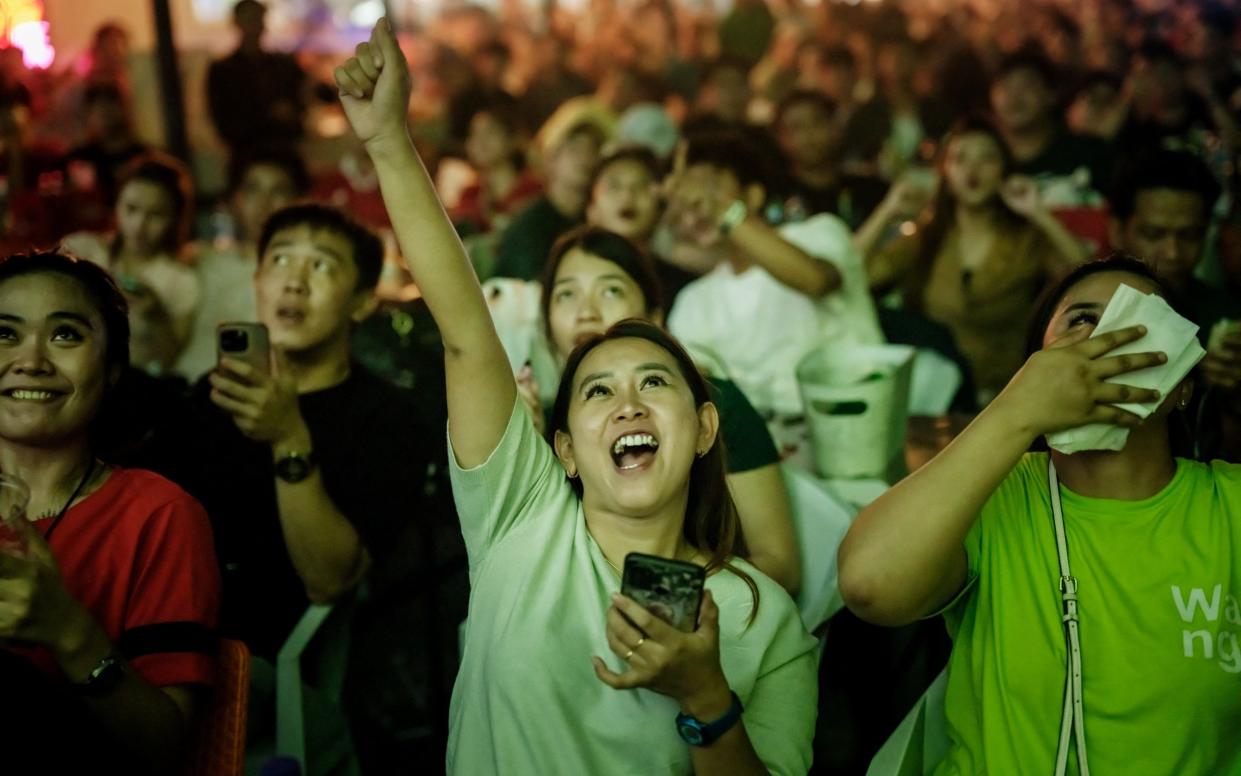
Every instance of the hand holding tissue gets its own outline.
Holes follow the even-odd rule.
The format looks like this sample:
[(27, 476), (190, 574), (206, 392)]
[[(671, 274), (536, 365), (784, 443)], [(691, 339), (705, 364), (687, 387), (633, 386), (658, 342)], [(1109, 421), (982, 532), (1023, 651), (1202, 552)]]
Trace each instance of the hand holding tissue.
[[(1112, 378), (1108, 381), (1134, 387), (1158, 390), (1161, 396), (1167, 396), (1206, 353), (1197, 340), (1198, 327), (1175, 312), (1162, 297), (1139, 291), (1128, 285), (1121, 284), (1109, 302), (1091, 336), (1095, 337), (1108, 332), (1139, 325), (1146, 326), (1147, 334), (1139, 340), (1121, 346), (1110, 352), (1111, 356), (1154, 351), (1167, 353), (1167, 361), (1160, 365), (1131, 372)], [(1047, 442), (1051, 448), (1066, 454), (1090, 450), (1121, 450), (1127, 441), (1130, 429), (1110, 424), (1090, 424), (1048, 435)], [(1158, 407), (1159, 402), (1122, 404), (1116, 405), (1143, 418), (1148, 417)]]

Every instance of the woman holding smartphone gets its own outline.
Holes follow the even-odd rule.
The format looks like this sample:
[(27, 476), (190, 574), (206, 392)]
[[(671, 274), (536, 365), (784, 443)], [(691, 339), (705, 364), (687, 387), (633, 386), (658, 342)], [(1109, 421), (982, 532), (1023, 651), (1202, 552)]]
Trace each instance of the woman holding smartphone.
[[(466, 647), (452, 705), (448, 768), (455, 773), (802, 773), (808, 770), (816, 704), (814, 648), (789, 597), (779, 586), (738, 558), (737, 521), (726, 487), (716, 411), (691, 360), (668, 335), (648, 323), (626, 322), (578, 347), (568, 361), (550, 423), (555, 453), (539, 438), (522, 404), (477, 280), (409, 139), (405, 122), (409, 88), (406, 64), (387, 21), (380, 21), (371, 38), (336, 74), (346, 113), (373, 158), (403, 252), (445, 339), (452, 476), (470, 561), (472, 592)], [(709, 572), (697, 629), (684, 634), (619, 594), (620, 569), (630, 551), (697, 563)]]
[[(1112, 354), (1116, 347), (1142, 339), (1145, 330), (1136, 327), (1090, 336), (1119, 284), (1166, 297), (1168, 288), (1144, 264), (1129, 258), (1084, 264), (1048, 292), (1029, 331), (1033, 354), (1000, 395), (942, 453), (863, 510), (839, 550), (840, 588), (848, 605), (861, 617), (883, 625), (905, 624), (943, 610), (954, 641), (945, 700), (951, 748), (936, 774), (1053, 773), (1058, 760), (1103, 774), (1135, 772), (1135, 756), (1146, 774), (1217, 774), (1241, 772), (1241, 525), (1241, 466), (1217, 461), (1207, 464), (1175, 457), (1173, 438), (1194, 387), (1188, 377), (1164, 396), (1110, 380), (1166, 361), (1165, 353)], [(1026, 452), (1042, 436), (1091, 423), (1110, 423), (1129, 428), (1127, 443), (1120, 451)], [(1162, 401), (1144, 422), (1115, 404)], [(1056, 529), (1055, 513), (1062, 515), (1063, 532)]]

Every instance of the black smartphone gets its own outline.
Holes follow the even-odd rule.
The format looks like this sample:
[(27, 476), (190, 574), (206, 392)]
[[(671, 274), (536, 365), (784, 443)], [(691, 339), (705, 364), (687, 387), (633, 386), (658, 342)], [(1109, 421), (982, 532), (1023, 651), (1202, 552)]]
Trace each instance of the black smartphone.
[(630, 553), (625, 558), (621, 592), (679, 630), (690, 633), (696, 629), (705, 578), (705, 569), (696, 564), (639, 553)]
[(268, 330), (264, 324), (247, 322), (228, 322), (219, 324), (217, 331), (218, 359), (228, 357), (245, 362), (264, 373), (270, 373), (270, 350)]

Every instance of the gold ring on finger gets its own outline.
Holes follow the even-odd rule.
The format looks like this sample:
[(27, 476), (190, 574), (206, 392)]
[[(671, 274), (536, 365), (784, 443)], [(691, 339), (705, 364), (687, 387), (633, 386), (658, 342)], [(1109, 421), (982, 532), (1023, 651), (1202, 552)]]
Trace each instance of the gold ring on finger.
[(633, 648), (631, 652), (638, 650), (642, 646), (645, 641), (645, 636), (641, 636), (637, 644)]
[(622, 659), (626, 661), (627, 661), (633, 656), (635, 651), (634, 649), (630, 649)]

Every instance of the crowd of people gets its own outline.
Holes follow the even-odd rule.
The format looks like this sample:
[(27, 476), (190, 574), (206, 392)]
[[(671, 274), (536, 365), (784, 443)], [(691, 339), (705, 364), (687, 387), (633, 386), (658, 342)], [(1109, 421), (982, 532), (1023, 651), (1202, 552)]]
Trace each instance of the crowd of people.
[[(224, 191), (204, 191), (185, 163), (136, 135), (124, 28), (101, 27), (82, 66), (64, 76), (30, 72), (0, 50), (0, 680), (14, 691), (0, 716), (21, 746), (14, 768), (177, 773), (210, 695), (218, 639), (240, 640), (252, 655), (247, 740), (253, 769), (274, 753), (277, 657), (311, 604), (332, 604), (334, 625), (305, 659), (308, 772), (393, 773), (443, 762), (448, 773), (859, 773), (945, 665), (946, 756), (925, 773), (1132, 772), (1136, 750), (1149, 774), (1241, 774), (1241, 203), (1241, 9), (1224, 0), (1044, 2), (841, 3), (735, 0), (722, 14), (665, 0), (592, 0), (580, 9), (455, 6), (418, 30), (383, 21), (330, 71), (266, 44), (263, 3), (235, 2), (238, 48), (208, 70), (206, 108), (229, 160)], [(824, 346), (908, 345), (951, 366), (949, 410), (970, 423), (930, 461), (864, 504), (839, 546), (801, 546), (789, 470), (801, 464), (785, 430), (805, 419), (798, 364)], [(633, 554), (683, 561), (706, 572), (697, 619), (684, 631), (619, 591)], [(1190, 321), (1206, 355), (1162, 393), (1140, 379), (1173, 359), (1144, 325), (1092, 332), (1124, 288), (1167, 302), (1159, 327)], [(803, 621), (807, 563), (835, 564), (845, 609), (825, 623)], [(1122, 449), (1063, 452), (1045, 439), (1093, 423), (1125, 429)], [(310, 108), (335, 111), (347, 129), (331, 159), (316, 155)], [(222, 323), (249, 339), (225, 348)]]

